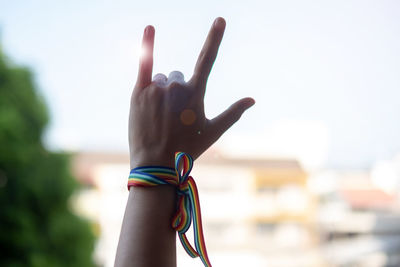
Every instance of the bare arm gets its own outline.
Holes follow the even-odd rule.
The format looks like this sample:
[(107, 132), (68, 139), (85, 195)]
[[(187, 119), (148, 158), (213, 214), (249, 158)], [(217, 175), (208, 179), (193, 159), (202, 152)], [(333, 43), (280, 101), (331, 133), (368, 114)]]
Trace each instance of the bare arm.
[(149, 188), (131, 187), (127, 204), (116, 257), (115, 266), (176, 266), (176, 244), (175, 231), (171, 227), (171, 218), (175, 208), (175, 191), (173, 187), (167, 186), (158, 186)]
[[(210, 120), (205, 117), (203, 100), (205, 92), (207, 80), (215, 60), (225, 27), (225, 21), (221, 18), (217, 18), (208, 35), (195, 67), (194, 73), (190, 80), (185, 83), (182, 72), (172, 72), (168, 78), (162, 74), (155, 75), (152, 82), (153, 51), (154, 43), (154, 28), (150, 26), (146, 27), (143, 39), (143, 46), (146, 53), (141, 59), (139, 69), (138, 79), (132, 94), (129, 124), (129, 137), (131, 168), (149, 165), (174, 167), (174, 152), (181, 151), (186, 152), (196, 159), (209, 147), (231, 126), (238, 120), (245, 110), (254, 104), (254, 100), (250, 98), (245, 98), (238, 101), (217, 117)], [(172, 267), (176, 266), (176, 244), (175, 233), (171, 226), (171, 220), (175, 210), (175, 189), (169, 186), (160, 186), (152, 188), (145, 188), (131, 187), (122, 227), (116, 258), (115, 266), (131, 266), (146, 267), (161, 266)]]

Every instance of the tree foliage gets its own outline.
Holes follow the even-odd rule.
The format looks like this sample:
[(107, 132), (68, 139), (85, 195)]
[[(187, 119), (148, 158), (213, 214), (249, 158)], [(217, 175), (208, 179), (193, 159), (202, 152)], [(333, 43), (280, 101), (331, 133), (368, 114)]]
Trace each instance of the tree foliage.
[(78, 186), (69, 169), (69, 155), (47, 151), (43, 144), (42, 138), (45, 127), (48, 122), (48, 114), (44, 101), (35, 89), (32, 72), (28, 69), (11, 64), (0, 50), (0, 266), (7, 266), (92, 266), (92, 252), (94, 245), (94, 238), (88, 222), (72, 213), (69, 208), (68, 201), (71, 195)]

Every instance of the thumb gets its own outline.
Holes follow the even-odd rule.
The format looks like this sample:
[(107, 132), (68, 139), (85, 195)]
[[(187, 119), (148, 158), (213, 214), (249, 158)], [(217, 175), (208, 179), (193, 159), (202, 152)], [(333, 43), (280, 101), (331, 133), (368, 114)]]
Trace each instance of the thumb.
[(239, 120), (243, 113), (249, 108), (255, 104), (255, 100), (251, 98), (244, 98), (239, 100), (233, 104), (227, 109), (219, 115), (210, 121), (210, 134), (212, 134), (214, 140), (216, 140), (235, 123)]

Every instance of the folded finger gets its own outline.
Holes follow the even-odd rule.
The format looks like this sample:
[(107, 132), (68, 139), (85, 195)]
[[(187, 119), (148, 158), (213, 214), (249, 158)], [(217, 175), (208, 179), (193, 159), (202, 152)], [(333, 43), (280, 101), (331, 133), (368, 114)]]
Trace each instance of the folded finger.
[(156, 74), (153, 78), (153, 82), (154, 82), (159, 86), (165, 86), (167, 83), (167, 78), (164, 74), (160, 73)]
[(176, 83), (184, 84), (184, 76), (182, 72), (176, 71), (174, 71), (170, 73), (168, 77), (167, 85), (169, 85), (173, 82), (178, 82)]

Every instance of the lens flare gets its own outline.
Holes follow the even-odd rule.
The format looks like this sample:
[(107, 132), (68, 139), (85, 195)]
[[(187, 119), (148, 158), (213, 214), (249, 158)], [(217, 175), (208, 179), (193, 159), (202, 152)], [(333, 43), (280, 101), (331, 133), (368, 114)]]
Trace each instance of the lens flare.
[(183, 110), (180, 116), (181, 122), (185, 125), (192, 125), (196, 120), (196, 115), (194, 111), (190, 109), (187, 109)]

